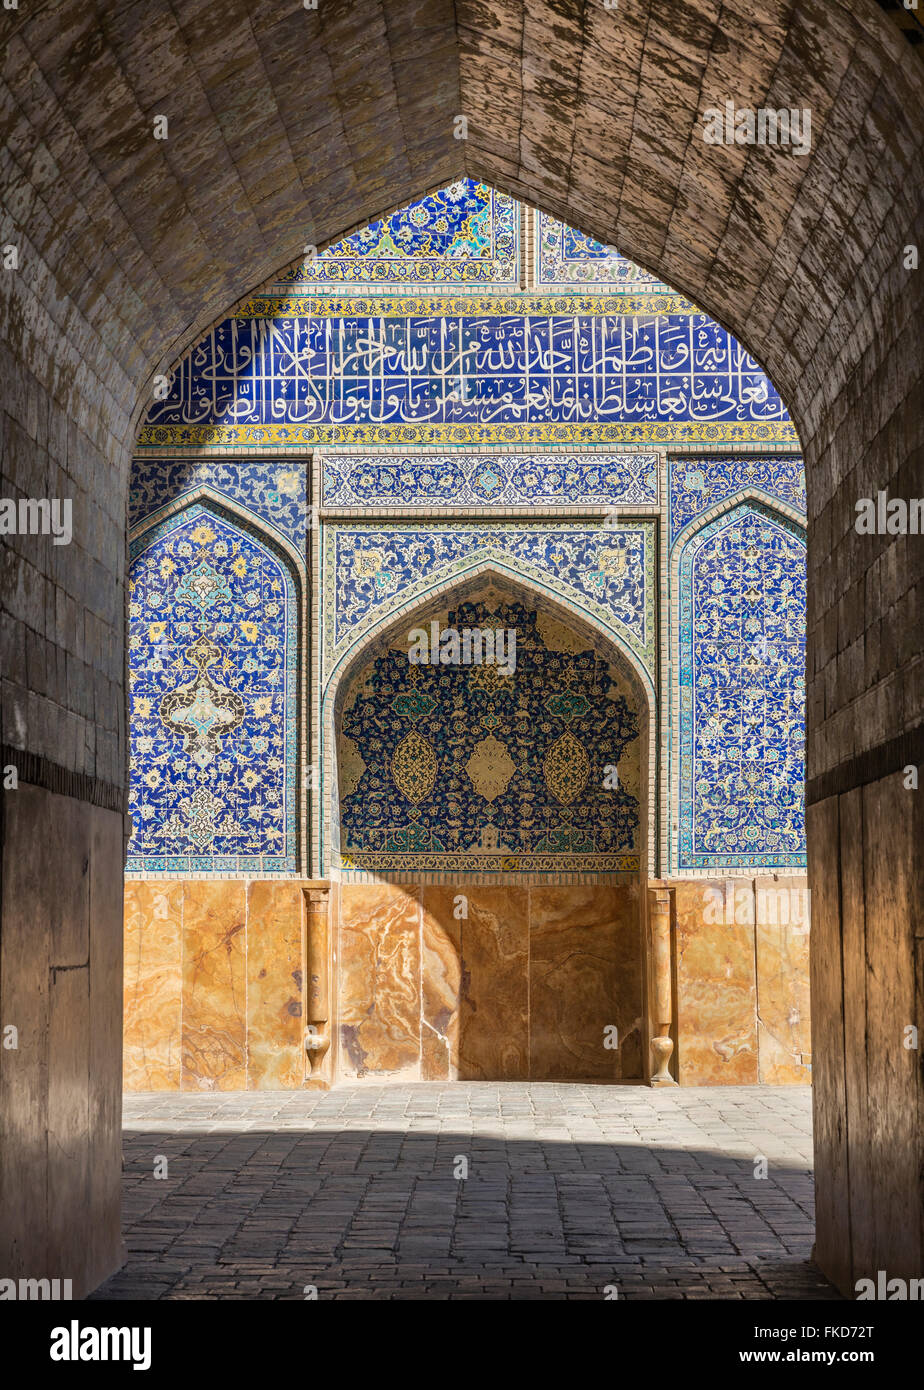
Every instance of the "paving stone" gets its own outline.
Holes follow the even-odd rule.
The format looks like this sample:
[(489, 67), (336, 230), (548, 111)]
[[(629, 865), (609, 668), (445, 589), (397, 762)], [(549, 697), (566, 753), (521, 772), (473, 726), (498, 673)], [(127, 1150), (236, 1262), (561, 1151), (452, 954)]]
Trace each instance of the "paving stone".
[[(505, 1084), (457, 1083), (351, 1088), (325, 1095), (307, 1092), (284, 1098), (291, 1127), (282, 1146), (273, 1133), (241, 1146), (236, 1131), (256, 1120), (269, 1127), (278, 1108), (247, 1094), (223, 1093), (220, 1106), (206, 1107), (199, 1096), (125, 1097), (128, 1264), (93, 1296), (97, 1298), (302, 1298), (305, 1285), (314, 1284), (324, 1299), (602, 1299), (605, 1286), (615, 1284), (623, 1298), (830, 1298), (838, 1296), (808, 1262), (812, 1239), (812, 1177), (809, 1164), (811, 1113), (809, 1093), (793, 1087), (782, 1096), (757, 1086), (675, 1093), (604, 1087), (517, 1084), (515, 1105)], [(726, 1116), (721, 1143), (727, 1147), (747, 1132), (765, 1153), (768, 1135), (784, 1127), (774, 1174), (762, 1182), (746, 1180), (715, 1145), (715, 1106)], [(436, 1134), (447, 1115), (465, 1115), (473, 1124), (469, 1147), (478, 1168), (464, 1183), (446, 1176)], [(186, 1166), (181, 1186), (154, 1180), (142, 1166), (154, 1110)], [(201, 1134), (202, 1115), (219, 1114), (227, 1133)], [(524, 1152), (543, 1170), (522, 1172)], [(265, 1160), (284, 1151), (286, 1167)], [(343, 1125), (351, 1125), (351, 1145), (343, 1144)], [(336, 1157), (349, 1151), (349, 1174)], [(449, 1146), (455, 1153), (461, 1137), (455, 1129)], [(209, 1193), (207, 1206), (190, 1191)], [(553, 1096), (556, 1124), (547, 1119)], [(630, 1166), (619, 1147), (632, 1148)], [(596, 1171), (603, 1154), (611, 1168)]]

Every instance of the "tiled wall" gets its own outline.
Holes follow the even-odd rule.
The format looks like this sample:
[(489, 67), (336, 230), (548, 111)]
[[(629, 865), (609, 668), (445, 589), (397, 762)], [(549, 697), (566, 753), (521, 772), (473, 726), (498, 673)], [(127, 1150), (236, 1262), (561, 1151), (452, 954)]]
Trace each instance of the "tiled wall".
[[(524, 1079), (643, 1080), (642, 959), (637, 885), (466, 887), (370, 882), (335, 885), (331, 893), (333, 1047), (320, 1072), (325, 1082)], [(307, 1084), (302, 1015), (303, 916), (300, 886), (289, 880), (129, 880), (125, 916), (125, 1085), (128, 1090), (291, 1089)], [(676, 1074), (682, 1085), (809, 1082), (811, 1078), (808, 985), (808, 934), (802, 923), (771, 922), (757, 891), (771, 880), (673, 881), (675, 912)], [(616, 1027), (617, 1048), (606, 1047), (606, 1029)], [(798, 890), (804, 879), (781, 881)]]

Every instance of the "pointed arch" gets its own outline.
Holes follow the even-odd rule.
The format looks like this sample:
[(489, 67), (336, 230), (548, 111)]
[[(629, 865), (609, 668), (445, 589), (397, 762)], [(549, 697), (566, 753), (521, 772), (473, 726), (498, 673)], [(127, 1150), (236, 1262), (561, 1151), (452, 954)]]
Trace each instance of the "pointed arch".
[[(647, 518), (623, 530), (607, 530), (605, 523), (593, 531), (592, 544), (619, 536), (640, 538), (641, 571), (636, 580), (634, 617), (638, 630), (619, 620), (601, 604), (595, 606), (591, 595), (581, 589), (564, 567), (556, 565), (553, 573), (515, 553), (514, 537), (491, 518), (474, 523), (466, 520), (451, 524), (446, 530), (468, 531), (477, 536), (480, 544), (462, 548), (458, 557), (445, 559), (437, 571), (429, 568), (409, 578), (402, 589), (391, 589), (391, 599), (376, 612), (370, 602), (349, 633), (340, 638), (335, 605), (325, 615), (322, 680), (324, 684), (357, 644), (376, 632), (388, 613), (405, 612), (432, 593), (435, 585), (451, 586), (464, 577), (479, 575), (487, 565), (519, 583), (528, 579), (541, 598), (555, 599), (581, 619), (594, 619), (594, 625), (609, 635), (617, 646), (633, 653), (641, 667), (648, 661), (647, 678), (650, 682), (655, 662), (653, 599), (655, 524)], [(338, 536), (335, 532), (324, 541), (324, 587), (329, 596), (335, 592), (336, 548)], [(565, 520), (560, 525), (547, 522), (523, 526), (520, 535), (541, 536), (544, 528), (553, 532), (569, 527)], [(373, 535), (373, 527), (345, 527), (346, 537)], [(385, 540), (390, 532), (382, 526), (375, 534)], [(370, 552), (374, 556), (382, 546), (377, 538)], [(408, 523), (416, 536), (416, 523)], [(580, 543), (591, 538), (589, 530)], [(554, 590), (549, 583), (551, 577), (556, 581)], [(383, 570), (381, 555), (376, 561)]]
[[(297, 789), (305, 745), (300, 720), (304, 702), (300, 654), (304, 647), (303, 570), (290, 543), (257, 517), (201, 486), (194, 493), (157, 510), (133, 529), (129, 549), (129, 627), (133, 681), (130, 728), (134, 768), (130, 793), (139, 807), (126, 872), (281, 876), (299, 873), (302, 859)], [(206, 701), (206, 712), (184, 722), (181, 712), (194, 699)], [(166, 697), (178, 708), (169, 731), (160, 714)], [(198, 544), (197, 583), (183, 566)], [(190, 662), (200, 671), (192, 684), (181, 672)], [(238, 744), (234, 759), (224, 756), (230, 737)], [(163, 853), (153, 842), (154, 833), (165, 837)], [(162, 548), (160, 564), (143, 567)], [(141, 683), (150, 684), (150, 692), (137, 694)], [(241, 551), (232, 562), (230, 545)], [(174, 616), (176, 602), (186, 616)], [(244, 740), (248, 757), (238, 756)]]
[(693, 536), (713, 521), (744, 505), (751, 504), (779, 516), (801, 528), (804, 537), (806, 528), (806, 514), (758, 484), (748, 484), (725, 496), (708, 508), (682, 525), (670, 541), (671, 557), (679, 557), (679, 553)]
[[(684, 532), (671, 555), (671, 699), (672, 713), (671, 764), (667, 771), (669, 804), (676, 807), (677, 820), (671, 826), (669, 854), (670, 871), (684, 875), (749, 874), (762, 870), (805, 872), (804, 829), (800, 848), (789, 842), (785, 847), (754, 844), (751, 851), (697, 853), (694, 847), (697, 784), (700, 780), (695, 747), (695, 677), (697, 669), (697, 638), (693, 588), (696, 558), (713, 539), (749, 516), (760, 519), (799, 545), (801, 563), (792, 552), (788, 560), (792, 573), (785, 582), (793, 585), (793, 600), (802, 611), (801, 636), (781, 644), (777, 676), (789, 682), (792, 701), (798, 703), (804, 744), (805, 558), (805, 524), (792, 509), (775, 499), (765, 501), (748, 488), (748, 496), (734, 495), (696, 519)], [(790, 717), (776, 685), (774, 713), (780, 715), (781, 733)], [(792, 824), (787, 827), (787, 839), (793, 841), (796, 820), (802, 826), (801, 795), (798, 806), (790, 807)], [(754, 662), (767, 659), (766, 633), (762, 633), (763, 649), (753, 656)], [(783, 789), (788, 800), (793, 788), (791, 775)], [(718, 746), (714, 751), (716, 777), (721, 757)], [(765, 749), (775, 761), (782, 748)], [(718, 741), (721, 731), (717, 723), (713, 735)], [(733, 752), (725, 774), (734, 764)], [(740, 609), (740, 595), (736, 601), (736, 614)], [(801, 768), (804, 781), (804, 750)]]
[(355, 646), (341, 656), (328, 678), (319, 704), (319, 767), (314, 789), (312, 821), (318, 832), (313, 851), (313, 871), (324, 877), (337, 870), (339, 854), (340, 801), (337, 759), (337, 734), (345, 696), (355, 675), (363, 666), (385, 652), (396, 634), (421, 624), (427, 614), (445, 606), (447, 601), (457, 604), (491, 584), (528, 607), (556, 619), (587, 640), (593, 651), (623, 672), (635, 693), (644, 722), (640, 760), (640, 870), (654, 874), (656, 859), (655, 827), (657, 823), (655, 762), (658, 730), (657, 703), (651, 676), (627, 643), (590, 613), (558, 593), (549, 592), (531, 578), (515, 572), (510, 564), (491, 556), (468, 568), (463, 574), (440, 575), (405, 608), (384, 615)]

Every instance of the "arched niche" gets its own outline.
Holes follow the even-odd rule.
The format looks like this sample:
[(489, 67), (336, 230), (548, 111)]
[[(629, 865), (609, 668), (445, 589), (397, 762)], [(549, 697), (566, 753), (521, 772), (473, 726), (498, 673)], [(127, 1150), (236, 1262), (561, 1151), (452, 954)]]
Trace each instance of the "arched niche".
[(673, 803), (678, 810), (670, 856), (675, 873), (744, 874), (805, 871), (804, 776), (806, 593), (805, 530), (794, 512), (780, 505), (768, 505), (761, 496), (738, 496), (704, 514), (680, 538), (672, 558), (672, 590), (676, 597), (672, 640), (675, 677)]
[[(332, 755), (323, 817), (340, 831), (331, 850), (331, 877), (339, 878), (338, 1075), (342, 1078), (643, 1080), (644, 956), (640, 885), (647, 869), (653, 729), (645, 677), (626, 652), (589, 620), (492, 565), (460, 582), (444, 584), (361, 646), (330, 693), (325, 721)], [(433, 623), (440, 635), (491, 630), (516, 631), (516, 667), (410, 663), (407, 644), (433, 635)], [(371, 831), (370, 852), (357, 851), (357, 831)], [(618, 767), (618, 784), (604, 787), (607, 767)]]
[(637, 783), (640, 809), (638, 842), (635, 848), (639, 868), (652, 873), (656, 848), (654, 840), (655, 808), (650, 803), (650, 791), (655, 788), (656, 706), (651, 678), (636, 656), (611, 630), (604, 630), (594, 617), (563, 597), (546, 592), (493, 557), (490, 561), (470, 567), (463, 578), (442, 576), (410, 609), (388, 616), (364, 636), (363, 642), (343, 657), (331, 676), (322, 699), (320, 765), (316, 822), (320, 825), (319, 866), (322, 873), (340, 871), (341, 786), (338, 765), (337, 738), (343, 722), (344, 706), (359, 672), (381, 655), (407, 645), (407, 632), (437, 619), (449, 627), (446, 615), (489, 591), (500, 604), (513, 602), (540, 616), (550, 628), (556, 624), (585, 650), (613, 667), (638, 717), (639, 769)]
[(203, 493), (177, 507), (161, 509), (135, 530), (129, 554), (129, 651), (132, 837), (128, 847), (127, 871), (168, 874), (294, 874), (300, 868), (298, 819), (300, 587), (290, 548), (240, 511)]

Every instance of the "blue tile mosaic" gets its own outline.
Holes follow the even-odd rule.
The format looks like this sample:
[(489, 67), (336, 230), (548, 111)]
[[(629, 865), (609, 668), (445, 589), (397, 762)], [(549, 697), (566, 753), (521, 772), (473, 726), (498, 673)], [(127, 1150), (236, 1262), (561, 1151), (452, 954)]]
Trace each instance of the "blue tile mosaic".
[(140, 534), (131, 548), (129, 584), (130, 734), (131, 751), (130, 804), (133, 826), (126, 869), (165, 873), (296, 872), (296, 790), (297, 600), (294, 582), (284, 562), (258, 537), (210, 507), (197, 503)]
[(505, 431), (530, 425), (547, 444), (557, 442), (563, 428), (577, 432), (569, 442), (605, 442), (608, 425), (616, 436), (652, 441), (693, 437), (741, 439), (787, 437), (788, 417), (778, 393), (755, 362), (722, 328), (703, 314), (630, 315), (592, 312), (576, 314), (468, 313), (463, 300), (458, 314), (394, 317), (366, 312), (340, 318), (306, 309), (301, 313), (277, 319), (238, 317), (223, 321), (178, 368), (166, 398), (152, 405), (141, 437), (144, 444), (376, 443), (399, 442), (505, 442)]
[(322, 491), (324, 506), (365, 509), (371, 506), (470, 506), (559, 505), (628, 503), (654, 505), (658, 503), (658, 454), (572, 454), (562, 453), (535, 455), (507, 454), (470, 454), (399, 456), (380, 454), (355, 455), (326, 453), (323, 458)]
[(278, 278), (278, 288), (290, 291), (328, 286), (339, 289), (349, 285), (481, 286), (516, 287), (519, 283), (519, 205), (512, 198), (466, 177), (429, 196), (372, 223), (295, 266)]
[(649, 673), (654, 668), (654, 525), (517, 525), (477, 522), (466, 524), (331, 524), (323, 527), (324, 568), (323, 589), (323, 655), (327, 673), (361, 635), (442, 582), (450, 582), (477, 568), (496, 562), (501, 570), (534, 581), (540, 590), (556, 595), (565, 606), (590, 615), (638, 657)]
[(692, 535), (681, 552), (679, 596), (680, 654), (679, 692), (680, 702), (679, 870), (805, 866), (804, 794), (806, 558), (801, 529), (758, 506), (742, 505)]
[(783, 502), (805, 517), (806, 499), (803, 459), (797, 455), (774, 457), (740, 455), (669, 460), (669, 529), (671, 545), (689, 523), (717, 504), (743, 490), (749, 490)]
[(535, 211), (535, 274), (537, 286), (544, 288), (572, 287), (640, 290), (671, 292), (664, 283), (611, 248), (539, 211)]
[(274, 460), (183, 459), (140, 458), (135, 460), (132, 467), (129, 500), (129, 530), (133, 529), (146, 518), (167, 505), (174, 505), (206, 487), (263, 520), (293, 543), (299, 552), (303, 551), (308, 518), (307, 496), (309, 471), (305, 463)]
[(477, 872), (616, 872), (638, 869), (639, 800), (611, 771), (638, 757), (639, 715), (627, 699), (619, 674), (592, 650), (547, 647), (537, 615), (519, 603), (471, 601), (450, 609), (446, 625), (456, 629), (501, 629), (516, 633), (516, 669), (504, 675), (493, 665), (446, 666), (410, 665), (406, 652), (391, 650), (375, 659), (354, 681), (341, 718), (341, 751), (349, 786), (341, 800), (343, 866), (379, 870)]
[[(132, 724), (130, 872), (195, 873), (299, 873), (297, 795), (299, 583), (308, 530), (308, 448), (321, 447), (322, 504), (362, 515), (322, 524), (319, 586), (311, 599), (320, 622), (321, 687), (333, 703), (336, 680), (370, 638), (443, 592), (458, 613), (476, 613), (469, 582), (484, 571), (528, 588), (536, 600), (505, 600), (533, 674), (556, 706), (541, 707), (525, 673), (513, 694), (488, 690), (468, 671), (446, 678), (468, 724), (456, 733), (427, 672), (402, 689), (388, 653), (367, 664), (368, 683), (346, 712), (363, 777), (344, 805), (347, 852), (369, 870), (403, 867), (484, 868), (625, 868), (636, 851), (635, 828), (602, 820), (587, 779), (576, 798), (557, 797), (597, 755), (586, 741), (607, 702), (614, 738), (639, 743), (600, 659), (578, 646), (570, 675), (541, 635), (542, 606), (588, 619), (632, 658), (649, 693), (657, 682), (658, 522), (500, 519), (492, 507), (657, 506), (662, 493), (655, 444), (692, 444), (703, 456), (668, 458), (664, 471), (679, 620), (679, 828), (674, 867), (680, 870), (803, 868), (805, 550), (802, 532), (771, 509), (774, 501), (805, 516), (803, 463), (797, 455), (721, 454), (730, 445), (798, 445), (781, 400), (755, 361), (717, 324), (611, 249), (535, 213), (537, 291), (520, 292), (519, 205), (467, 179), (340, 242), (217, 326), (178, 369), (169, 397), (152, 407), (140, 441), (152, 451), (133, 466), (130, 647)], [(376, 508), (477, 508), (482, 520), (376, 518)], [(513, 747), (517, 718), (530, 725), (532, 744)], [(301, 447), (301, 457), (274, 458), (260, 448)], [(510, 765), (516, 769), (496, 797), (483, 795)], [(444, 797), (470, 798), (450, 816)], [(694, 534), (708, 511), (731, 508)], [(394, 685), (396, 706), (373, 698)], [(469, 831), (491, 826), (487, 844)], [(745, 490), (763, 501), (736, 505)], [(478, 796), (491, 814), (477, 822)]]

